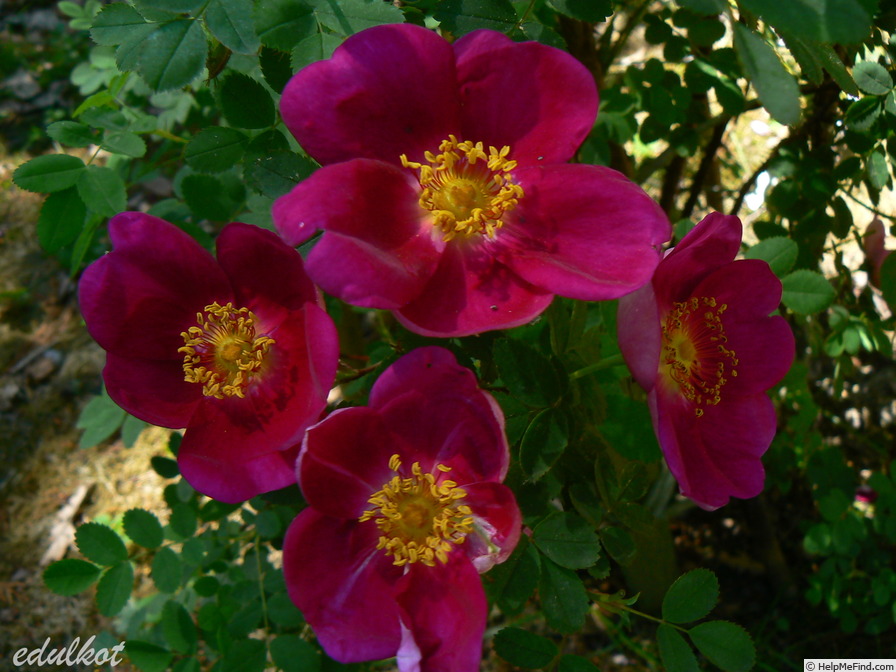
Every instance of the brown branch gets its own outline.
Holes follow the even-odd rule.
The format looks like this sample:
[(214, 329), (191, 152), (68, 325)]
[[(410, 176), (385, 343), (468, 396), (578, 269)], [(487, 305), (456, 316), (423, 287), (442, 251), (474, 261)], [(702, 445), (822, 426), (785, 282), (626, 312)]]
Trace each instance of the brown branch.
[(696, 205), (712, 166), (716, 158), (716, 154), (722, 145), (722, 141), (726, 130), (728, 119), (726, 119), (714, 128), (710, 139), (706, 147), (700, 164), (692, 179), (691, 188), (688, 198), (681, 212), (681, 217), (686, 219), (690, 217)]

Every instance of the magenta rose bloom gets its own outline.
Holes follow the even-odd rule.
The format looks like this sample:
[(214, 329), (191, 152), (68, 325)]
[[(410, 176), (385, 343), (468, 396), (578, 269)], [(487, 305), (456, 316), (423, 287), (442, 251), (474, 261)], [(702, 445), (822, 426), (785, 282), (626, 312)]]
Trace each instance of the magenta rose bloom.
[(329, 316), (317, 305), (316, 290), (304, 271), (301, 257), (274, 233), (245, 224), (228, 224), (217, 237), (217, 260), (183, 231), (161, 219), (135, 211), (117, 215), (108, 223), (113, 250), (86, 268), (79, 285), (80, 305), (90, 334), (108, 353), (103, 375), (108, 394), (127, 412), (154, 425), (187, 429), (177, 458), (182, 475), (196, 490), (221, 501), (236, 502), (295, 483), (294, 465), (302, 432), (320, 417), (334, 379), (338, 356), (337, 332)]
[(329, 59), (312, 64), (295, 75), (284, 90), (280, 107), (284, 122), (308, 154), (325, 166), (274, 203), (273, 218), (285, 241), (297, 246), (319, 230), (325, 231), (306, 261), (309, 275), (324, 290), (354, 305), (392, 310), (401, 324), (422, 335), (450, 337), (521, 325), (543, 312), (555, 294), (583, 300), (615, 299), (647, 283), (659, 259), (659, 246), (669, 238), (670, 228), (664, 213), (640, 188), (615, 171), (602, 167), (566, 164), (591, 130), (599, 99), (592, 76), (585, 67), (564, 51), (534, 42), (515, 43), (500, 32), (477, 30), (450, 44), (434, 32), (410, 24), (372, 27), (348, 38)]
[(509, 455), (502, 412), (491, 396), (478, 388), (475, 377), (444, 348), (426, 347), (410, 352), (385, 370), (372, 389), (368, 406), (339, 409), (307, 431), (297, 463), (298, 482), (309, 505), (289, 527), (283, 546), (283, 569), (289, 593), (330, 657), (345, 663), (397, 657), (401, 672), (446, 670), (478, 672), (488, 607), (479, 574), (508, 558), (519, 538), (522, 520), (512, 492), (501, 483), (508, 469)]
[(743, 230), (737, 217), (713, 213), (700, 222), (660, 263), (651, 283), (619, 301), (618, 334), (622, 353), (637, 382), (647, 391), (654, 428), (665, 459), (683, 494), (709, 510), (726, 504), (730, 497), (749, 498), (759, 494), (765, 481), (761, 459), (776, 432), (776, 413), (766, 391), (779, 382), (789, 369), (794, 356), (794, 337), (784, 317), (768, 315), (779, 306), (783, 286), (763, 260), (736, 260)]

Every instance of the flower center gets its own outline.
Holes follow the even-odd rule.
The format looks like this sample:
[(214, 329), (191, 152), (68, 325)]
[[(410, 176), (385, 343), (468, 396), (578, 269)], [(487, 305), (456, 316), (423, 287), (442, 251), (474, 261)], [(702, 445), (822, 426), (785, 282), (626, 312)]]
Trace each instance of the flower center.
[(703, 415), (705, 406), (719, 404), (722, 390), (730, 377), (736, 377), (738, 361), (735, 352), (726, 347), (727, 339), (722, 320), (727, 304), (718, 304), (714, 297), (693, 297), (684, 302), (676, 302), (662, 325), (663, 347), (660, 363), (660, 371), (677, 384), (685, 398), (695, 404), (695, 414), (699, 417)]
[(503, 216), (515, 207), (524, 194), (522, 187), (512, 181), (511, 174), (518, 164), (507, 157), (511, 149), (506, 145), (499, 150), (492, 146), (486, 154), (482, 142), (474, 143), (469, 141), (459, 142), (453, 134), (439, 145), (439, 154), (425, 151), (426, 164), (409, 161), (405, 154), (400, 157), (403, 166), (419, 171), (419, 180), (422, 190), (419, 200), (420, 205), (431, 212), (436, 226), (442, 231), (446, 242), (460, 235), (467, 237), (477, 234), (495, 238), (495, 232), (503, 225)]
[(401, 462), (397, 454), (390, 457), (389, 466), (397, 474), (367, 501), (374, 506), (359, 517), (360, 522), (374, 520), (381, 533), (376, 549), (384, 549), (387, 555), (392, 557), (395, 565), (402, 566), (409, 563), (420, 562), (428, 566), (435, 566), (435, 560), (445, 563), (454, 546), (463, 542), (467, 534), (473, 530), (472, 510), (467, 506), (456, 502), (468, 494), (452, 480), (437, 480), (451, 468), (440, 464), (435, 467), (440, 474), (424, 473), (417, 461), (411, 466), (411, 476), (399, 475)]
[(203, 395), (220, 399), (235, 396), (242, 398), (253, 377), (260, 371), (269, 348), (276, 341), (266, 336), (256, 336), (255, 328), (256, 316), (247, 308), (234, 309), (232, 302), (222, 306), (215, 301), (197, 313), (197, 324), (181, 334), (186, 344), (177, 350), (184, 353), (183, 367), (186, 381), (203, 384)]

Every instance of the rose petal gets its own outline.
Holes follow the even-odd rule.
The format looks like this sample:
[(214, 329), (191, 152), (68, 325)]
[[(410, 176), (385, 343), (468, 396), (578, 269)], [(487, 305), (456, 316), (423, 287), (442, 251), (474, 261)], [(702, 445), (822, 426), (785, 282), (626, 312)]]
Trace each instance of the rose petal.
[(217, 239), (217, 261), (229, 278), (234, 289), (236, 307), (249, 307), (260, 318), (270, 324), (283, 318), (288, 310), (299, 310), (306, 302), (317, 302), (317, 294), (313, 284), (305, 273), (301, 256), (274, 233), (251, 225), (236, 223), (224, 227)]
[(394, 312), (398, 321), (412, 331), (425, 336), (448, 337), (469, 335), (491, 330), (511, 328), (527, 323), (543, 312), (551, 302), (553, 295), (526, 282), (489, 254), (487, 241), (481, 248), (462, 247), (458, 244), (448, 245), (435, 272), (416, 298)]
[(767, 390), (778, 383), (788, 371), (794, 358), (795, 348), (793, 333), (782, 316), (767, 316), (770, 311), (777, 309), (782, 291), (782, 284), (763, 260), (737, 260), (720, 268), (709, 275), (694, 289), (694, 296), (711, 296), (726, 307), (722, 320), (728, 341), (727, 348), (734, 351), (738, 361), (736, 377), (730, 377), (722, 394), (753, 394)]
[(186, 427), (202, 398), (201, 386), (185, 381), (182, 361), (165, 361), (138, 359), (107, 353), (103, 377), (108, 394), (118, 405), (132, 415), (151, 424), (175, 429)]
[(411, 565), (408, 571), (397, 583), (397, 601), (401, 610), (401, 619), (407, 634), (402, 640), (398, 655), (401, 672), (409, 672), (415, 669), (414, 658), (419, 657), (419, 669), (429, 671), (459, 672), (479, 669), (482, 657), (482, 640), (486, 624), (487, 604), (481, 581), (471, 562), (461, 553), (452, 553), (447, 564), (429, 568), (418, 563)]
[(737, 217), (714, 212), (703, 219), (665, 257), (657, 268), (652, 282), (656, 293), (658, 304), (663, 311), (667, 310), (674, 301), (681, 301), (692, 295), (694, 289), (704, 277), (733, 260), (739, 251), (742, 234), (742, 225)]
[(516, 177), (526, 193), (498, 236), (501, 260), (527, 281), (538, 287), (559, 295), (584, 300), (603, 300), (617, 298), (638, 288), (650, 280), (660, 258), (659, 248), (669, 237), (671, 229), (667, 218), (657, 204), (639, 187), (615, 171), (603, 167), (576, 165), (557, 165), (552, 167), (517, 171)]
[(417, 201), (419, 186), (408, 171), (382, 162), (363, 159), (351, 161), (321, 169), (275, 203), (273, 214), (277, 228), (289, 244), (297, 244), (319, 228), (327, 231), (309, 255), (306, 267), (311, 278), (325, 291), (355, 305), (388, 309), (401, 306), (419, 294), (421, 288), (434, 272), (444, 244), (430, 233), (430, 227), (421, 221), (421, 210)]
[(652, 284), (648, 283), (619, 300), (617, 316), (617, 330), (619, 346), (624, 359), (636, 382), (648, 392), (654, 386), (658, 374), (660, 354), (662, 347), (662, 333), (658, 308)]
[[(305, 429), (316, 420), (326, 405), (326, 399), (335, 371), (337, 356), (335, 327), (315, 304), (306, 304), (304, 310), (291, 313), (272, 334), (276, 341), (266, 355), (266, 366), (257, 380), (251, 382), (244, 399), (233, 397), (223, 399), (205, 398), (192, 418), (178, 456), (184, 476), (199, 491), (221, 501), (241, 501), (261, 493), (284, 487), (295, 481), (295, 449), (288, 457), (273, 455), (292, 448), (298, 444)], [(308, 335), (316, 335), (319, 340), (311, 341)], [(313, 328), (306, 335), (309, 322)]]
[(708, 510), (725, 505), (731, 496), (742, 498), (754, 497), (761, 492), (764, 482), (764, 471), (760, 457), (768, 448), (775, 433), (776, 421), (774, 406), (765, 395), (724, 399), (719, 405), (707, 407), (701, 417), (697, 417), (691, 405), (686, 403), (679, 395), (671, 395), (663, 386), (656, 386), (649, 396), (658, 438), (666, 460), (680, 487), (682, 493)]
[(405, 448), (388, 431), (375, 411), (367, 407), (353, 407), (335, 411), (306, 432), (297, 466), (298, 480), (306, 501), (317, 510), (334, 518), (357, 519), (369, 506), (368, 499), (395, 475), (389, 468), (390, 457)]
[(305, 509), (292, 523), (285, 536), (283, 550), (283, 571), (289, 595), (314, 630), (318, 640), (330, 657), (344, 663), (383, 659), (393, 656), (399, 649), (401, 638), (399, 609), (394, 597), (394, 586), (402, 572), (383, 552), (375, 550), (378, 534), (376, 525), (334, 519), (323, 515), (312, 509)]
[(467, 536), (462, 547), (479, 573), (484, 573), (492, 567), (505, 561), (513, 551), (518, 543), (521, 531), (521, 513), (511, 490), (501, 483), (475, 483), (463, 485), (466, 494), (462, 501), (472, 509), (476, 525), (476, 531)]
[(308, 154), (324, 165), (361, 157), (380, 159), (397, 164), (402, 153), (413, 160), (422, 158), (424, 151), (435, 150), (447, 135), (459, 131), (454, 56), (450, 44), (432, 31), (408, 23), (373, 27), (351, 36), (336, 50), (331, 58), (311, 64), (295, 75), (284, 89), (280, 105), (284, 122)]
[(403, 438), (406, 448), (399, 453), (404, 464), (419, 462), (424, 471), (433, 472), (438, 463), (452, 468), (447, 477), (461, 484), (481, 481), (502, 480), (508, 468), (509, 450), (504, 431), (503, 414), (494, 399), (480, 389), (473, 373), (457, 364), (451, 353), (439, 347), (418, 348), (393, 364), (378, 380), (371, 392), (370, 405), (375, 408), (391, 435)]
[(122, 356), (164, 360), (182, 360), (183, 355), (176, 350), (184, 344), (181, 332), (196, 324), (196, 313), (212, 302), (227, 303), (232, 297), (232, 291), (224, 274), (211, 255), (183, 231), (165, 221), (142, 213), (130, 212), (117, 215), (108, 224), (114, 250), (85, 269), (79, 284), (79, 301), (90, 335), (106, 350)]
[[(510, 146), (510, 157), (524, 165), (561, 163), (570, 159), (593, 127), (598, 108), (598, 95), (593, 77), (583, 65), (566, 52), (535, 42), (516, 43), (496, 31), (480, 30), (464, 36), (455, 43), (462, 115), (462, 131), (464, 139), (497, 147)], [(509, 104), (514, 112), (508, 114)]]
[(185, 432), (178, 456), (178, 465), (184, 479), (196, 490), (216, 500), (227, 503), (237, 503), (245, 501), (259, 494), (273, 491), (295, 484), (294, 464), (298, 450), (296, 446), (279, 451), (275, 451), (247, 456), (239, 462), (217, 459), (215, 441), (228, 440), (224, 431), (214, 434), (215, 420), (224, 420), (226, 416), (213, 412), (201, 417), (202, 424)]

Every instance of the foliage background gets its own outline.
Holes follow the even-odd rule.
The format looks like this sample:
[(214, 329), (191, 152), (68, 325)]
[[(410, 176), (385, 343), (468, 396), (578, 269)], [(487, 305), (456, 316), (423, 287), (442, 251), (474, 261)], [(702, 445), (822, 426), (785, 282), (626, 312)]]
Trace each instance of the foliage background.
[[(877, 266), (867, 251), (870, 222), (891, 225), (896, 94), (892, 77), (896, 10), (873, 0), (774, 2), (770, 0), (414, 0), (392, 4), (378, 0), (135, 0), (131, 2), (3, 2), (0, 50), (0, 123), (3, 127), (3, 348), (4, 498), (4, 539), (28, 538), (12, 529), (36, 525), (21, 502), (54, 473), (42, 448), (52, 418), (63, 436), (79, 424), (78, 447), (64, 441), (51, 453), (78, 463), (105, 464), (110, 450), (132, 474), (107, 486), (106, 511), (80, 504), (70, 518), (83, 525), (65, 561), (47, 572), (47, 586), (64, 596), (68, 624), (49, 618), (24, 567), (36, 561), (44, 535), (3, 555), (4, 625), (25, 616), (32, 630), (2, 645), (2, 666), (19, 646), (40, 646), (39, 631), (64, 642), (103, 630), (106, 643), (128, 638), (131, 663), (144, 670), (340, 669), (323, 655), (286, 596), (277, 566), (281, 536), (302, 500), (288, 490), (234, 508), (208, 501), (177, 478), (177, 434), (147, 432), (102, 394), (96, 358), (78, 322), (73, 290), (80, 269), (106, 250), (105, 220), (128, 207), (146, 209), (179, 225), (207, 246), (223, 224), (234, 219), (270, 227), (270, 203), (316, 169), (280, 124), (275, 101), (291, 73), (331, 52), (348, 35), (381, 22), (412, 21), (458, 36), (482, 26), (567, 49), (592, 71), (601, 92), (601, 112), (577, 160), (612, 166), (647, 188), (676, 223), (676, 239), (711, 209), (741, 215), (746, 227), (744, 256), (766, 259), (785, 285), (782, 311), (797, 335), (797, 362), (774, 396), (779, 409), (780, 431), (765, 460), (769, 480), (762, 496), (708, 514), (679, 499), (662, 466), (642, 397), (616, 358), (614, 305), (557, 300), (537, 323), (508, 332), (442, 342), (470, 364), (504, 407), (516, 463), (511, 479), (534, 537), (509, 562), (484, 576), (495, 610), (485, 646), (490, 668), (530, 667), (562, 670), (707, 668), (801, 670), (803, 657), (896, 657), (896, 452), (894, 446), (896, 255)], [(339, 327), (343, 357), (341, 403), (362, 403), (378, 371), (400, 353), (429, 341), (405, 332), (386, 315), (328, 302)], [(708, 617), (735, 622), (751, 633), (752, 645), (730, 631), (694, 653), (675, 627)], [(154, 479), (134, 501), (120, 484)], [(665, 592), (679, 573), (696, 568), (681, 590)], [(711, 643), (723, 641), (734, 656), (718, 656)], [(73, 488), (57, 484), (59, 506)], [(74, 480), (98, 480), (81, 468)], [(96, 601), (74, 597), (89, 588)]]

